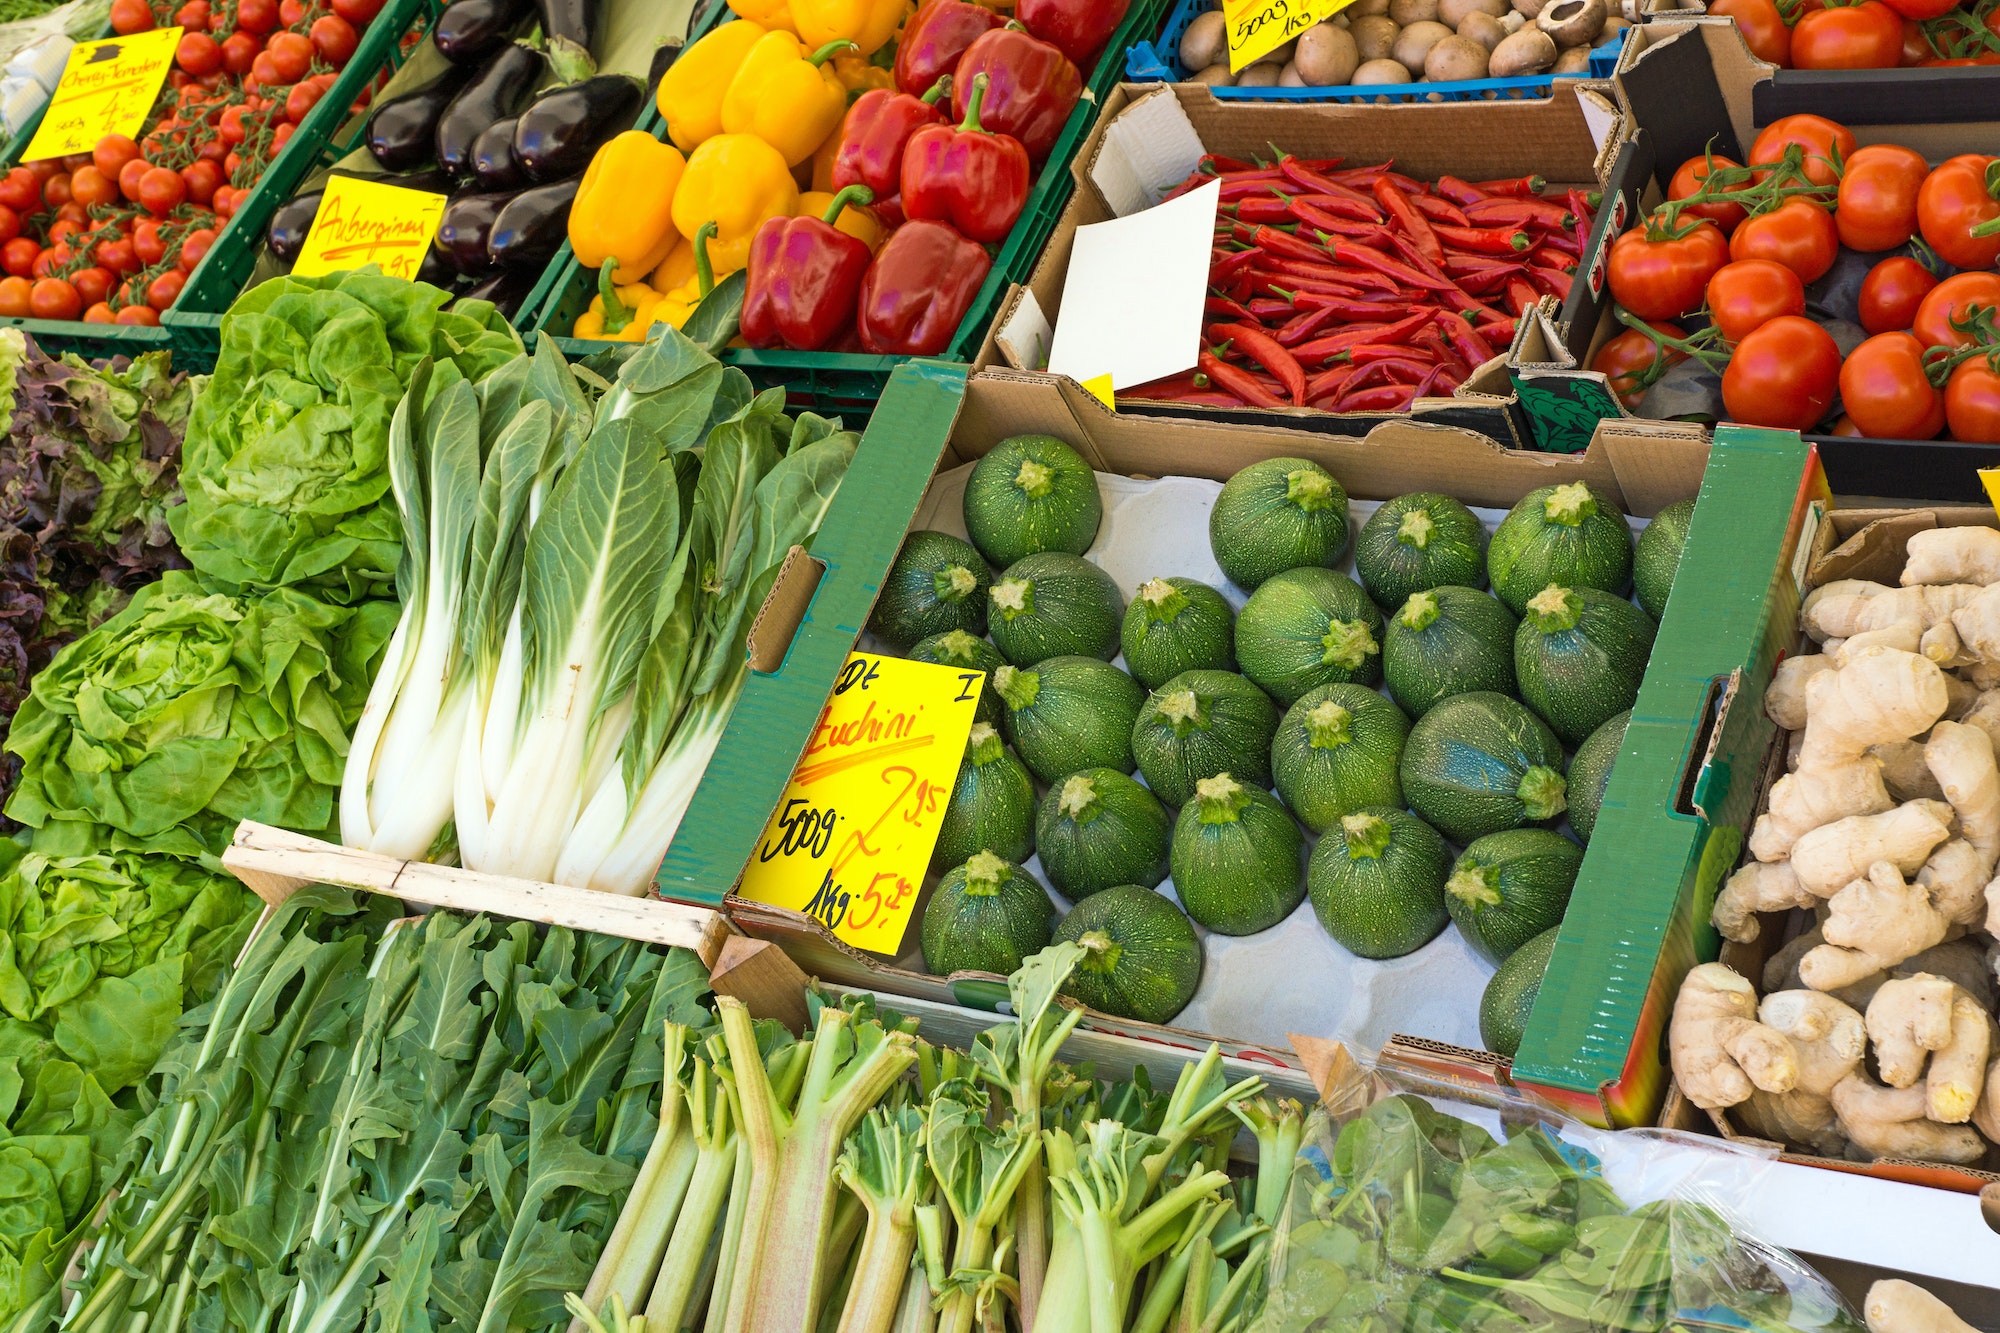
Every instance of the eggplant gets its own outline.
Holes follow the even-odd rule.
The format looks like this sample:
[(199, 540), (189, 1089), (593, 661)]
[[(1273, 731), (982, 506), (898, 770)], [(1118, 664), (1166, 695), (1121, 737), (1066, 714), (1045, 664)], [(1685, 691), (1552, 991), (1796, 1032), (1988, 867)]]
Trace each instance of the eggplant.
[(492, 123), (477, 136), (472, 147), (472, 170), (479, 188), (484, 191), (517, 190), (528, 184), (527, 178), (514, 158), (512, 149), (516, 120), (511, 117)]
[(416, 274), (416, 280), (450, 291), (460, 276), (450, 257), (434, 239)]
[(323, 197), (323, 191), (316, 190), (295, 197), (283, 204), (273, 213), (267, 234), (267, 241), (273, 256), (289, 269), (301, 252)]
[(536, 5), (542, 31), (549, 39), (562, 38), (586, 50), (593, 50), (593, 37), (599, 16), (600, 0), (537, 0)]
[(638, 81), (625, 75), (599, 75), (543, 93), (521, 114), (515, 130), (513, 155), (530, 181), (541, 183), (558, 181), (584, 172), (599, 145), (632, 125), (644, 94)]
[(474, 174), (473, 151), (476, 138), (496, 121), (513, 116), (527, 100), (545, 64), (540, 53), (512, 41), (491, 57), (450, 103), (436, 125), (436, 159), (440, 168), (463, 179)]
[(503, 208), (518, 196), (518, 192), (463, 194), (449, 202), (441, 217), (435, 241), (457, 271), (471, 277), (483, 277), (493, 272), (494, 264), (488, 253), (488, 239)]
[(503, 268), (542, 268), (554, 257), (566, 239), (569, 214), (581, 182), (581, 176), (517, 192), (504, 204), (492, 225), (486, 243), (487, 254), (492, 263)]
[(453, 0), (440, 14), (432, 33), (432, 42), (446, 58), (456, 64), (476, 67), (508, 42), (512, 32), (532, 6), (529, 0)]
[(503, 315), (512, 318), (539, 279), (539, 272), (527, 269), (501, 269), (463, 293), (461, 299), (490, 300)]
[(367, 129), (368, 148), (378, 163), (389, 171), (407, 171), (431, 161), (435, 150), (438, 124), (449, 105), (476, 71), (457, 65), (448, 65), (437, 77), (421, 88), (380, 103)]

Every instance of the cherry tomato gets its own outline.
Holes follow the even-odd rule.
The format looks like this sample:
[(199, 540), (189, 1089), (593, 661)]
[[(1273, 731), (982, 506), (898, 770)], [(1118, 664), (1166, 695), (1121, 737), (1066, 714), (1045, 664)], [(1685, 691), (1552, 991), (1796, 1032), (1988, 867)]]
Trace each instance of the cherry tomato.
[(1791, 49), (1792, 29), (1784, 20), (1773, 0), (1712, 0), (1707, 10), (1710, 14), (1727, 16), (1735, 19), (1739, 31), (1752, 54), (1762, 61), (1784, 68), (1791, 68)]
[(45, 203), (52, 208), (57, 208), (73, 199), (70, 174), (59, 173), (43, 183), (43, 194)]
[(1918, 21), (1940, 17), (1956, 7), (1956, 0), (1883, 0), (1903, 18)]
[(195, 78), (182, 69), (176, 66), (169, 71), (168, 80), (168, 86), (178, 92), (187, 88), (193, 84)]
[(1944, 396), (1945, 416), (1953, 439), (1970, 443), (2000, 443), (2000, 374), (1996, 374), (1983, 358), (1975, 358), (1958, 366), (1949, 377)]
[(99, 300), (86, 307), (82, 317), (84, 322), (110, 324), (115, 322), (115, 315), (111, 308), (106, 302)]
[(24, 166), (18, 166), (9, 170), (0, 181), (0, 203), (25, 216), (40, 212), (43, 203), (41, 181), (32, 170)]
[[(1685, 360), (1685, 354), (1674, 349), (1661, 347), (1638, 330), (1628, 328), (1605, 343), (1591, 363), (1591, 369), (1607, 376), (1613, 391), (1627, 408), (1636, 408), (1646, 391), (1636, 381), (1662, 359), (1667, 367)], [(1649, 323), (1654, 331), (1669, 337), (1680, 338), (1685, 336), (1679, 326), (1663, 321), (1654, 321)]]
[(241, 105), (225, 108), (217, 124), (218, 141), (230, 148), (244, 143), (249, 133), (243, 121), (248, 113), (247, 108)]
[(34, 283), (30, 296), (30, 307), (32, 316), (39, 319), (56, 320), (76, 320), (82, 312), (82, 302), (77, 290), (70, 282), (57, 278), (44, 278)]
[(1930, 168), (1922, 154), (1895, 145), (1872, 145), (1858, 149), (1847, 162), (1839, 189), (1834, 219), (1841, 244), (1866, 253), (1890, 250), (1905, 244), (1916, 231), (1918, 216), (1917, 197)]
[(132, 242), (135, 253), (143, 267), (150, 267), (159, 263), (165, 256), (165, 246), (159, 234), (157, 221), (146, 217), (134, 224)]
[(239, 31), (224, 38), (221, 44), (223, 67), (228, 73), (241, 77), (251, 72), (255, 58), (262, 51), (262, 43), (258, 37), (247, 32)]
[(213, 228), (199, 228), (189, 233), (183, 242), (178, 259), (178, 265), (183, 271), (191, 274), (212, 246), (217, 234)]
[(159, 312), (170, 308), (181, 293), (185, 285), (187, 274), (177, 268), (167, 270), (155, 277), (147, 287), (146, 303)]
[(285, 119), (295, 125), (301, 122), (323, 95), (324, 88), (309, 80), (295, 84), (288, 94), (285, 103)]
[(49, 228), (47, 238), (51, 247), (58, 246), (81, 233), (82, 224), (75, 219), (65, 218), (59, 220)]
[[(1668, 195), (1670, 199), (1684, 199), (1696, 193), (1710, 173), (1710, 157), (1704, 156), (1689, 159), (1676, 171), (1669, 186)], [(1704, 203), (1684, 210), (1682, 215), (1704, 217), (1715, 223), (1727, 237), (1744, 219), (1748, 210), (1739, 205), (1720, 203)], [(1740, 163), (1721, 155), (1713, 155), (1714, 169), (1721, 170), (1741, 167)], [(1747, 184), (1730, 188), (1747, 188)]]
[(1938, 285), (1939, 280), (1920, 262), (1908, 256), (1892, 256), (1876, 264), (1864, 278), (1858, 297), (1859, 323), (1871, 334), (1911, 329), (1923, 299)]
[(141, 266), (131, 240), (121, 237), (98, 242), (92, 254), (96, 264), (117, 274), (128, 275), (138, 272)]
[(0, 246), (16, 238), (21, 234), (20, 216), (12, 209), (0, 204)]
[(191, 31), (208, 31), (214, 18), (209, 0), (187, 0), (175, 12), (175, 23), (185, 29)]
[(1738, 342), (1761, 325), (1776, 317), (1804, 315), (1806, 301), (1803, 284), (1791, 269), (1765, 258), (1734, 261), (1716, 272), (1706, 287), (1706, 298), (1712, 319), (1726, 340)]
[(1903, 49), (1902, 17), (1881, 0), (1864, 0), (1858, 4), (1825, 9), (1803, 15), (1793, 29), (1791, 47), (1793, 67), (1800, 69), (1843, 69), (1894, 68), (1901, 64)]
[(149, 305), (141, 304), (128, 304), (120, 308), (116, 317), (116, 322), (122, 325), (157, 327), (159, 323), (158, 312)]
[(2000, 183), (2000, 159), (1987, 155), (1967, 154), (1950, 158), (1930, 173), (1921, 186), (1918, 197), (1918, 221), (1924, 239), (1946, 262), (1963, 269), (1990, 269), (2000, 257), (2000, 235), (1973, 236), (1974, 228), (2000, 218), (2000, 201), (1996, 201), (1991, 182)]
[(199, 157), (179, 172), (183, 182), (187, 198), (197, 205), (207, 207), (211, 205), (215, 190), (221, 186), (225, 179), (220, 165), (206, 157)]
[(77, 270), (70, 279), (85, 306), (103, 302), (116, 281), (114, 275), (101, 267), (91, 266)]
[(226, 153), (222, 164), (225, 176), (234, 178), (241, 165), (241, 156), (239, 152), (233, 151)]
[(212, 203), (212, 207), (218, 216), (225, 219), (232, 217), (238, 204), (238, 191), (232, 187), (225, 186), (218, 189)]
[(1988, 272), (1958, 274), (1939, 283), (1921, 300), (1911, 330), (1925, 346), (1965, 347), (1973, 344), (1973, 336), (1952, 326), (1967, 319), (1974, 307), (2000, 310), (2000, 275)]
[(99, 140), (93, 151), (93, 164), (107, 177), (117, 180), (125, 164), (139, 157), (139, 148), (136, 142), (127, 136), (118, 134), (107, 134)]
[(139, 182), (139, 202), (149, 213), (162, 217), (186, 200), (188, 195), (187, 184), (180, 173), (164, 167), (155, 167), (148, 170)]
[(1642, 319), (1673, 319), (1699, 306), (1708, 279), (1730, 259), (1729, 243), (1714, 224), (1703, 220), (1678, 239), (1650, 240), (1643, 224), (1620, 235), (1613, 244), (1608, 259), (1608, 278), (1614, 299)]
[[(1783, 158), (1785, 147), (1795, 143), (1804, 148), (1804, 174), (1814, 184), (1831, 186), (1837, 183), (1836, 160), (1843, 162), (1858, 148), (1853, 132), (1838, 124), (1817, 115), (1797, 114), (1775, 120), (1761, 132), (1752, 147), (1748, 163), (1759, 166), (1775, 165)], [(1760, 174), (1759, 181), (1769, 176), (1769, 171)]]
[(57, 269), (66, 266), (72, 257), (69, 247), (61, 241), (52, 239), (52, 244), (38, 255), (28, 276), (38, 279), (54, 276)]
[(146, 0), (114, 0), (109, 18), (116, 35), (130, 35), (151, 30), (155, 25), (154, 16)]
[(334, 12), (358, 29), (365, 28), (381, 10), (386, 0), (333, 0), (332, 7)]
[(113, 204), (118, 198), (118, 190), (115, 181), (94, 166), (85, 166), (78, 169), (69, 179), (72, 198), (87, 209)]
[(1760, 326), (1739, 343), (1722, 377), (1723, 401), (1731, 419), (1745, 424), (1802, 431), (1808, 430), (1826, 414), (1837, 390), (1841, 357), (1832, 336), (1816, 323), (1799, 316), (1781, 316)]
[(337, 69), (344, 67), (352, 57), (358, 43), (358, 35), (354, 25), (337, 14), (327, 14), (315, 20), (309, 30), (309, 36), (318, 58)]
[(1791, 269), (1803, 283), (1811, 283), (1826, 273), (1838, 257), (1839, 239), (1833, 217), (1825, 207), (1808, 199), (1796, 196), (1786, 200), (1774, 211), (1746, 220), (1730, 239), (1730, 253), (1733, 259), (1771, 259)]
[(150, 163), (143, 157), (134, 157), (121, 168), (117, 178), (117, 182), (120, 192), (126, 200), (137, 203), (139, 199), (140, 183), (148, 172), (152, 170)]
[(278, 77), (270, 82), (282, 85), (295, 84), (309, 73), (314, 51), (312, 43), (305, 35), (293, 32), (280, 32), (272, 35), (267, 42), (265, 54), (271, 58), (278, 72)]
[(42, 253), (42, 246), (31, 237), (19, 236), (0, 247), (0, 269), (13, 276), (25, 278), (31, 274), (33, 266)]
[(1906, 17), (1903, 21), (1903, 44), (1900, 62), (1901, 67), (1912, 67), (1919, 66), (1935, 55), (1921, 24)]
[(1847, 415), (1863, 435), (1876, 438), (1921, 440), (1933, 438), (1945, 425), (1945, 397), (1928, 381), (1923, 364), (1924, 347), (1912, 333), (1891, 331), (1868, 338), (1846, 357), (1839, 374), (1840, 397)]
[(49, 158), (26, 163), (26, 167), (33, 173), (37, 180), (45, 185), (48, 180), (63, 171), (62, 158)]
[(268, 48), (259, 52), (251, 63), (250, 72), (244, 83), (246, 90), (260, 90), (265, 87), (278, 85), (284, 81), (279, 78), (277, 63)]
[(1863, 432), (1857, 427), (1849, 416), (1843, 413), (1826, 433), (1838, 437), (1857, 438), (1862, 436)]
[(28, 318), (31, 313), (30, 301), (32, 285), (26, 277), (18, 275), (0, 279), (0, 316), (11, 318)]
[(279, 17), (275, 0), (240, 0), (237, 10), (237, 30), (259, 35), (270, 33), (278, 27)]
[(296, 125), (288, 121), (282, 121), (275, 126), (272, 135), (272, 145), (274, 149), (282, 147), (289, 139), (296, 129)]
[(176, 65), (195, 78), (222, 70), (223, 64), (220, 44), (205, 32), (189, 32), (181, 38), (176, 50)]
[(66, 154), (61, 160), (61, 167), (63, 172), (73, 174), (79, 167), (93, 164), (93, 156), (89, 153)]
[(307, 12), (303, 0), (280, 0), (279, 9), (280, 25), (287, 28), (296, 27), (304, 18)]
[(217, 137), (205, 140), (198, 150), (198, 157), (213, 163), (220, 167), (231, 149)]

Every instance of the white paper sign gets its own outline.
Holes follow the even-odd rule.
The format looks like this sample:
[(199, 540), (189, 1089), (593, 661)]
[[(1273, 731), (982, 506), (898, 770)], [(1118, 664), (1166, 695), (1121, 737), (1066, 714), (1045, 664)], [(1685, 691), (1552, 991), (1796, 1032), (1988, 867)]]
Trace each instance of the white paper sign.
[(1122, 390), (1194, 367), (1199, 352), (1219, 190), (1218, 181), (1143, 212), (1077, 229), (1047, 369), (1082, 382), (1109, 373), (1114, 388)]

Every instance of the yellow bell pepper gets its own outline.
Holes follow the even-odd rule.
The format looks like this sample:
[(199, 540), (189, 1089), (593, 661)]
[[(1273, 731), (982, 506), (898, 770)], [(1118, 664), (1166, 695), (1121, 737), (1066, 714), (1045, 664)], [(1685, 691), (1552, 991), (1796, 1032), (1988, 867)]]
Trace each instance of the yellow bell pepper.
[(686, 167), (682, 153), (642, 131), (623, 132), (602, 146), (593, 157), (574, 200), (568, 222), (568, 235), (578, 262), (590, 269), (613, 265), (627, 275), (645, 275), (658, 266), (681, 239), (671, 220), (671, 202)]
[(586, 312), (578, 317), (573, 327), (573, 336), (580, 339), (642, 341), (663, 295), (643, 282), (620, 285), (614, 282), (612, 275), (616, 265), (608, 265), (599, 271), (599, 294), (593, 298)]
[(836, 77), (851, 95), (879, 88), (892, 89), (897, 87), (893, 69), (874, 64), (870, 59), (851, 50), (834, 56), (832, 63)]
[[(872, 252), (879, 248), (883, 237), (883, 231), (877, 219), (865, 208), (850, 202), (839, 215), (834, 224), (837, 230), (860, 239)], [(832, 205), (836, 196), (834, 192), (810, 191), (801, 194), (794, 216), (801, 217), (810, 216), (823, 218)]]
[(694, 275), (695, 267), (694, 247), (675, 230), (676, 244), (667, 256), (652, 272), (645, 281), (656, 290), (667, 294)]
[(864, 58), (886, 44), (901, 26), (910, 7), (909, 0), (790, 0), (793, 20), (803, 42), (815, 49), (837, 40), (853, 40)]
[(811, 160), (810, 190), (831, 194), (835, 191), (832, 175), (842, 136), (842, 129), (838, 128), (829, 135), (815, 151)]
[(729, 0), (728, 7), (741, 18), (758, 23), (770, 30), (797, 31), (790, 12), (789, 0)]
[(661, 78), (656, 93), (656, 107), (667, 123), (670, 139), (684, 151), (689, 151), (723, 131), (721, 109), (726, 92), (752, 47), (771, 30), (754, 21), (738, 20), (723, 24), (687, 48)]
[(716, 271), (727, 273), (746, 267), (753, 235), (767, 218), (792, 216), (797, 204), (798, 189), (778, 149), (751, 134), (725, 133), (705, 141), (692, 154), (672, 206), (673, 219), (682, 236), (692, 242), (705, 223), (716, 223), (716, 239), (708, 244), (708, 253)]
[(788, 168), (808, 160), (828, 135), (838, 130), (847, 112), (847, 91), (826, 63), (838, 50), (846, 49), (845, 39), (809, 52), (794, 34), (770, 31), (752, 47), (723, 97), (721, 115), (723, 131), (730, 134), (754, 135), (779, 150)]

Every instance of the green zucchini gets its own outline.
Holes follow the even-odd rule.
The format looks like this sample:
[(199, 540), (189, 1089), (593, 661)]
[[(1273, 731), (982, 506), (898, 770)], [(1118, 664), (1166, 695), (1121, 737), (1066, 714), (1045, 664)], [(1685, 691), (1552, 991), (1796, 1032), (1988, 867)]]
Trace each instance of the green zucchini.
[(1109, 661), (1118, 654), (1123, 601), (1115, 581), (1102, 568), (1076, 556), (1055, 551), (1028, 555), (1007, 568), (990, 589), (989, 632), (1003, 656), (1017, 666), (1029, 666), (1053, 656), (1082, 655)]
[(1474, 589), (1448, 585), (1413, 593), (1386, 622), (1383, 646), (1383, 679), (1390, 693), (1412, 716), (1421, 716), (1443, 698), (1480, 689), (1511, 694), (1517, 689), (1513, 657), (1517, 619), (1497, 599)]
[(1403, 957), (1431, 941), (1449, 922), (1444, 889), (1451, 862), (1450, 850), (1436, 831), (1412, 814), (1386, 806), (1351, 813), (1320, 839), (1309, 861), (1307, 884), (1315, 912), (1329, 936), (1358, 957), (1376, 959)]
[(1534, 490), (1514, 506), (1492, 537), (1488, 551), (1488, 571), (1495, 595), (1519, 616), (1530, 598), (1553, 582), (1571, 587), (1587, 586), (1622, 595), (1631, 584), (1633, 538), (1623, 512), (1580, 482)]
[(1322, 466), (1302, 458), (1285, 457), (1266, 460), (1241, 469), (1225, 483), (1210, 513), (1210, 538), (1214, 558), (1227, 576), (1240, 587), (1253, 591), (1275, 574), (1302, 567), (1330, 567), (1338, 563), (1349, 542), (1348, 496), (1337, 480)]
[(1410, 808), (1453, 842), (1463, 845), (1483, 835), (1557, 817), (1565, 808), (1562, 746), (1546, 725), (1518, 701), (1494, 692), (1480, 691), (1452, 696), (1435, 706), (1414, 724), (1401, 759), (1400, 777)]
[(1487, 835), (1470, 842), (1453, 866), (1443, 889), (1450, 915), (1475, 951), (1497, 965), (1530, 939), (1562, 922), (1584, 854), (1580, 845), (1546, 828), (1517, 828)]
[(1306, 892), (1301, 872), (1302, 834), (1282, 805), (1265, 790), (1240, 783), (1227, 773), (1201, 780), (1193, 799), (1182, 807), (1173, 831), (1170, 862), (1175, 891), (1191, 919), (1212, 931), (1231, 936), (1255, 934), (1287, 918)]
[(1383, 504), (1365, 523), (1356, 539), (1355, 562), (1358, 578), (1376, 602), (1385, 609), (1400, 606), (1412, 593), (1447, 585), (1478, 589), (1484, 585), (1487, 534), (1479, 519), (1461, 502), (1441, 493), (1421, 492), (1399, 496)]
[(1638, 694), (1656, 632), (1655, 622), (1643, 609), (1619, 597), (1588, 587), (1571, 589), (1551, 584), (1530, 599), (1514, 641), (1515, 670), (1521, 696), (1569, 745), (1579, 744), (1611, 717), (1630, 708)]
[(989, 851), (1010, 862), (1023, 863), (1034, 853), (1034, 789), (1032, 779), (1018, 758), (1006, 748), (995, 728), (978, 721), (971, 728), (964, 756), (940, 825), (930, 865), (934, 874), (967, 861), (976, 851)]
[(970, 970), (1010, 975), (1026, 957), (1048, 946), (1055, 908), (1045, 889), (1022, 867), (983, 850), (945, 874), (926, 904), (919, 933), (926, 969), (935, 976)]
[(985, 672), (989, 678), (982, 684), (975, 719), (997, 727), (1001, 724), (1005, 709), (991, 683), (991, 674), (1006, 663), (998, 650), (988, 641), (961, 630), (954, 630), (941, 634), (931, 635), (917, 642), (909, 651), (911, 660)]
[(1180, 672), (1197, 669), (1234, 670), (1234, 612), (1218, 590), (1190, 578), (1154, 578), (1139, 587), (1125, 614), (1121, 642), (1127, 669), (1144, 685), (1153, 690)]
[(1398, 764), (1412, 724), (1396, 705), (1363, 685), (1340, 684), (1320, 687), (1299, 698), (1283, 716), (1271, 746), (1277, 792), (1303, 824), (1316, 833), (1325, 834), (1345, 815), (1373, 806), (1401, 807), (1404, 803)]
[(966, 482), (962, 511), (970, 539), (994, 566), (1005, 567), (1030, 554), (1051, 550), (1081, 556), (1094, 540), (1102, 518), (1102, 500), (1093, 470), (1078, 452), (1063, 441), (1048, 435), (1020, 435), (1003, 440), (976, 463)]
[(1302, 567), (1274, 575), (1251, 595), (1237, 620), (1236, 650), (1242, 673), (1286, 706), (1320, 685), (1353, 682), (1371, 686), (1381, 679), (1380, 647), (1383, 625), (1381, 614), (1358, 584), (1338, 571)]
[(1498, 969), (1483, 992), (1479, 1013), (1480, 1038), (1488, 1051), (1511, 1058), (1516, 1055), (1552, 956), (1559, 928), (1551, 928), (1521, 945)]
[(1144, 691), (1124, 671), (1091, 657), (1061, 656), (1024, 669), (1006, 665), (993, 672), (992, 685), (1006, 707), (1002, 730), (1030, 772), (1046, 786), (1086, 768), (1109, 767), (1129, 774), (1135, 766), (1131, 750), (1131, 732), (1144, 701)]
[(1566, 789), (1571, 827), (1587, 847), (1590, 840), (1608, 783), (1631, 713), (1629, 709), (1607, 720), (1582, 743), (1571, 758), (1567, 774)]
[(1157, 1024), (1169, 1023), (1189, 1003), (1199, 984), (1204, 962), (1200, 943), (1186, 914), (1165, 896), (1134, 884), (1108, 888), (1073, 907), (1056, 928), (1055, 941), (1079, 943), (1086, 952), (1063, 991), (1092, 1009), (1115, 1016)]
[(1136, 884), (1150, 889), (1166, 878), (1173, 820), (1156, 796), (1132, 777), (1113, 768), (1090, 768), (1072, 774), (1050, 786), (1035, 817), (1035, 832), (1042, 868), (1057, 892), (1076, 901), (1118, 884)]
[(972, 545), (948, 534), (931, 530), (910, 532), (879, 594), (868, 627), (881, 641), (903, 650), (925, 637), (958, 629), (977, 635), (985, 632), (987, 620), (987, 592), (992, 577), (984, 559)]
[(1243, 781), (1267, 787), (1271, 780), (1270, 746), (1279, 720), (1278, 709), (1263, 692), (1243, 677), (1227, 671), (1195, 670), (1177, 675), (1151, 694), (1140, 712), (1132, 737), (1135, 761), (1150, 788), (1168, 805), (1178, 807), (1191, 798), (1197, 781), (1227, 771)]
[(1687, 499), (1668, 506), (1655, 515), (1637, 539), (1632, 576), (1634, 592), (1642, 606), (1656, 619), (1663, 616), (1695, 507), (1695, 499)]

